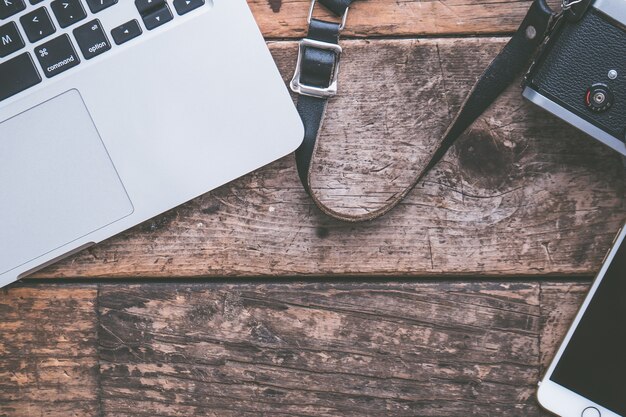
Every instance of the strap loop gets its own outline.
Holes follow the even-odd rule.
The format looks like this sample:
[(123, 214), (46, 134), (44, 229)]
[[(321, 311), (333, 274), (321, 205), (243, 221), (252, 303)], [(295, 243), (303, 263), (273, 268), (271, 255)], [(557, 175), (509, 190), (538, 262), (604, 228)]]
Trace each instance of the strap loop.
[[(341, 23), (339, 27), (339, 31), (341, 31), (345, 28), (347, 20), (349, 9), (349, 3), (340, 13), (335, 12), (338, 16), (342, 16)], [(314, 10), (317, 0), (312, 0), (310, 7), (309, 14), (306, 22), (310, 25), (312, 24)], [(342, 6), (332, 7), (339, 11), (344, 7)], [(323, 4), (326, 3), (332, 4), (335, 2), (327, 2), (320, 0)], [(326, 7), (330, 10), (333, 10), (327, 5)]]
[(346, 14), (351, 4), (354, 0), (319, 0), (327, 9), (331, 11), (338, 16), (342, 16)]
[[(292, 90), (300, 95), (297, 107), (303, 121), (305, 132), (304, 141), (295, 154), (299, 177), (305, 189), (319, 208), (326, 214), (336, 219), (349, 222), (356, 222), (372, 220), (380, 217), (399, 204), (404, 198), (428, 173), (439, 161), (454, 143), (484, 112), (496, 99), (529, 65), (538, 48), (551, 30), (555, 15), (544, 0), (535, 0), (521, 26), (479, 79), (471, 91), (437, 148), (424, 168), (417, 171), (412, 183), (380, 209), (361, 215), (347, 215), (335, 211), (320, 201), (311, 189), (311, 161), (315, 153), (328, 99), (336, 94), (337, 78), (342, 48), (338, 44), (339, 33), (343, 28), (343, 24), (329, 23), (309, 17), (310, 26), (307, 38), (302, 40), (295, 74), (291, 84)], [(318, 0), (338, 16), (343, 16), (344, 24), (347, 10), (353, 0)], [(312, 15), (315, 4), (313, 0), (310, 13)]]

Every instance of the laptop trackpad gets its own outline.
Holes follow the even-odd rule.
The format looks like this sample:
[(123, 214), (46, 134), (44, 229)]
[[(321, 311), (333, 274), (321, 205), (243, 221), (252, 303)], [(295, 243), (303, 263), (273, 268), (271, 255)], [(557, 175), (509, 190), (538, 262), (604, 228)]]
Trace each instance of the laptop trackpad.
[(91, 233), (132, 213), (133, 207), (111, 161), (79, 92), (71, 90), (0, 124), (0, 274), (10, 270)]

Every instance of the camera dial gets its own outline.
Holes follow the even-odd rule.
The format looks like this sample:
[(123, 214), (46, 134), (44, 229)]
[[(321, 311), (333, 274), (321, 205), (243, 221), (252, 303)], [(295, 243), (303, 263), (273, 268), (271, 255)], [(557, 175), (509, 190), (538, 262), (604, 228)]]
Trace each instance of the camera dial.
[(607, 110), (613, 105), (614, 101), (614, 97), (611, 91), (607, 85), (601, 83), (597, 83), (592, 85), (587, 91), (585, 98), (586, 106), (592, 111), (598, 113), (603, 112)]

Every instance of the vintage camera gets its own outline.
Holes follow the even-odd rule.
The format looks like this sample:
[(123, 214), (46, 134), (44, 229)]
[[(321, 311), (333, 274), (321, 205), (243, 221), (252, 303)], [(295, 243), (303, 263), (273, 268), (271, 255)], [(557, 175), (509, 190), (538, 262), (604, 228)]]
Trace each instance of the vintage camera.
[(523, 95), (529, 100), (624, 155), (626, 154), (626, 0), (596, 0), (589, 3), (583, 14), (575, 19), (562, 18), (557, 24), (536, 59), (525, 79)]

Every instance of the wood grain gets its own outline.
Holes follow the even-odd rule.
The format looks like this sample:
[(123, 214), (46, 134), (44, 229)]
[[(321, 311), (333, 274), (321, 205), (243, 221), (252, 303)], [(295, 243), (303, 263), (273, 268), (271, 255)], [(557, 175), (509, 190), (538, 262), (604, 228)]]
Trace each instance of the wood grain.
[(546, 283), (542, 285), (541, 303), (543, 327), (541, 342), (541, 358), (542, 374), (546, 370), (565, 336), (590, 288), (589, 284), (579, 283)]
[(498, 415), (515, 410), (514, 415), (541, 415), (531, 399), (539, 349), (539, 291), (537, 285), (464, 284), (392, 285), (364, 284), (340, 285), (314, 284), (306, 285), (238, 285), (214, 286), (180, 285), (172, 292), (165, 284), (102, 288), (100, 302), (102, 310), (100, 333), (104, 414), (137, 415), (128, 411), (142, 409), (142, 415), (278, 416), (449, 415)]
[[(401, 1), (379, 0), (355, 1), (350, 10), (348, 23), (343, 35), (360, 37), (433, 35), (492, 34), (510, 33), (517, 29), (531, 4), (530, 0), (501, 1), (495, 0), (450, 0), (434, 1), (406, 0)], [(306, 23), (310, 2), (306, 0), (247, 0), (265, 36), (269, 38), (287, 38), (302, 37), (306, 31)], [(315, 13), (316, 17), (329, 20), (334, 17), (320, 7)], [(549, 4), (556, 6), (560, 2), (551, 0)]]
[[(298, 276), (338, 275), (365, 276), (511, 276), (579, 274), (590, 275), (596, 270), (616, 230), (624, 220), (624, 167), (617, 155), (521, 99), (519, 88), (513, 86), (398, 209), (378, 221), (363, 225), (346, 225), (326, 219), (313, 205), (299, 184), (292, 157), (287, 157), (42, 272), (37, 277), (105, 277)], [(341, 210), (366, 210), (379, 205), (409, 182), (415, 165), (422, 164), (473, 82), (504, 42), (503, 38), (465, 39), (454, 38), (430, 40), (346, 40), (340, 95), (331, 104), (324, 129), (315, 192)], [(285, 78), (290, 76), (297, 47), (293, 42), (271, 43), (271, 49)]]
[(96, 287), (71, 285), (65, 286), (48, 285), (43, 287), (25, 287), (0, 290), (0, 417), (74, 417), (97, 416), (99, 411), (97, 382), (98, 372), (96, 329)]
[(565, 282), (519, 282), (307, 283), (289, 282), (276, 284), (244, 283), (116, 284), (14, 287), (0, 294), (2, 321), (0, 325), (0, 416), (317, 416), (457, 416), (478, 415), (548, 416), (535, 403), (534, 393), (544, 356), (571, 320), (585, 285)]

